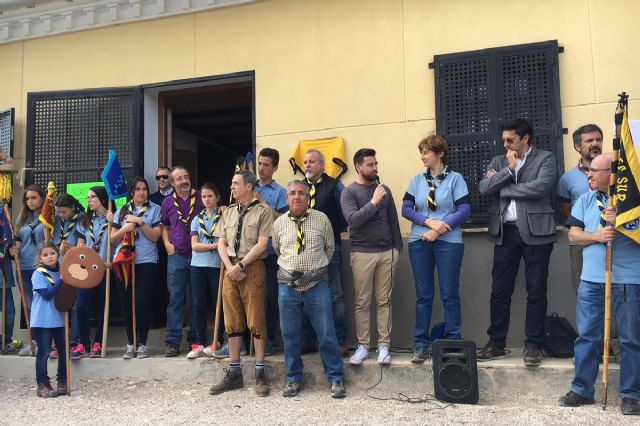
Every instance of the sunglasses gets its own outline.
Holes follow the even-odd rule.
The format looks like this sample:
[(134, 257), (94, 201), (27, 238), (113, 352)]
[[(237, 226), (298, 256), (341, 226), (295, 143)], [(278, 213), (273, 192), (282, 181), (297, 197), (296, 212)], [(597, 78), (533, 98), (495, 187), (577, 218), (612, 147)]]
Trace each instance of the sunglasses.
[(155, 175), (155, 180), (158, 181), (162, 179), (167, 179), (170, 177), (167, 175), (157, 175), (156, 177)]

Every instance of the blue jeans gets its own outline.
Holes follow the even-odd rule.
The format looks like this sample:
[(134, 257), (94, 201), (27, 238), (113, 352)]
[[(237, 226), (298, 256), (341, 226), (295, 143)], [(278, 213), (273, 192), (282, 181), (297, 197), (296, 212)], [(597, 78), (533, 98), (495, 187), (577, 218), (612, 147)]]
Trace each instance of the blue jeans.
[(267, 323), (267, 339), (272, 342), (273, 342), (279, 320), (278, 301), (278, 290), (277, 271), (279, 267), (277, 263), (277, 255), (273, 254), (269, 254), (265, 260), (266, 272), (267, 296), (266, 321)]
[[(5, 337), (6, 344), (11, 343), (13, 337), (13, 333), (15, 318), (15, 308), (12, 289), (11, 287), (2, 287), (2, 291), (5, 291), (6, 295), (6, 299), (5, 301), (6, 305), (5, 322), (5, 330), (0, 330), (0, 331)], [(1, 303), (2, 292), (0, 293), (0, 303)], [(4, 285), (4, 277), (0, 277), (1, 278)], [(2, 306), (0, 305), (0, 311), (2, 310)]]
[[(211, 302), (215, 312), (217, 301), (219, 282), (220, 268), (191, 266), (191, 281), (190, 290), (192, 317), (193, 321), (191, 325), (195, 332), (195, 343), (201, 344), (206, 346), (209, 342), (207, 334), (207, 320), (206, 316), (207, 300)], [(217, 339), (220, 344), (224, 341), (224, 315), (221, 302), (220, 320), (218, 326), (218, 330)]]
[(303, 365), (300, 346), (301, 336), (301, 319), (304, 312), (308, 317), (319, 340), (319, 350), (327, 378), (330, 382), (343, 380), (343, 361), (336, 337), (334, 327), (331, 293), (328, 282), (321, 281), (306, 291), (300, 292), (293, 290), (285, 284), (280, 284), (278, 297), (280, 312), (280, 324), (284, 345), (285, 363), (287, 367), (287, 382), (300, 383), (303, 379)]
[(416, 321), (414, 331), (414, 348), (427, 348), (430, 343), (430, 327), (435, 286), (434, 271), (437, 268), (440, 297), (444, 307), (445, 331), (446, 339), (461, 340), (461, 306), (459, 292), (459, 279), (464, 249), (464, 243), (452, 243), (439, 240), (432, 242), (419, 240), (409, 243), (409, 254), (412, 267), (416, 291)]
[[(77, 323), (78, 323), (79, 343), (83, 344), (85, 348), (91, 349), (90, 343), (91, 321), (90, 315), (92, 304), (96, 305), (96, 330), (94, 338), (94, 343), (102, 343), (102, 338), (104, 319), (105, 293), (106, 287), (106, 274), (99, 286), (89, 289), (77, 289), (76, 296)], [(111, 273), (108, 269), (105, 273)], [(113, 278), (110, 283), (114, 283)]]
[(66, 348), (64, 327), (50, 328), (45, 328), (35, 327), (31, 329), (33, 338), (37, 343), (38, 350), (36, 357), (36, 383), (39, 384), (48, 379), (47, 363), (49, 357), (52, 339), (58, 349), (59, 353), (57, 375), (58, 380), (66, 380), (67, 375), (66, 366)]
[[(576, 309), (576, 320), (579, 336), (574, 343), (575, 361), (575, 375), (571, 387), (572, 391), (586, 398), (592, 398), (595, 392), (594, 385), (597, 378), (599, 368), (600, 348), (603, 341), (604, 325), (604, 284), (591, 282), (582, 280), (578, 289), (578, 293)], [(618, 329), (618, 335), (621, 352), (620, 375), (620, 386), (619, 393), (621, 398), (626, 397), (640, 400), (640, 341), (638, 337), (640, 333), (640, 285), (631, 285), (613, 284), (611, 296), (613, 313)]]
[[(182, 333), (184, 321), (184, 310), (186, 290), (188, 289), (190, 274), (190, 258), (175, 253), (168, 257), (168, 264), (167, 268), (168, 272), (167, 280), (167, 284), (169, 295), (169, 302), (167, 308), (167, 330), (166, 343), (173, 343), (180, 345), (182, 338)], [(193, 314), (190, 322), (193, 323)]]
[[(341, 275), (342, 261), (342, 257), (341, 244), (336, 244), (334, 253), (328, 267), (328, 276), (332, 299), (333, 313), (335, 333), (339, 343), (342, 344), (346, 342), (347, 324)], [(302, 341), (309, 342), (315, 341), (315, 336), (309, 320), (306, 315), (303, 317), (302, 336)]]

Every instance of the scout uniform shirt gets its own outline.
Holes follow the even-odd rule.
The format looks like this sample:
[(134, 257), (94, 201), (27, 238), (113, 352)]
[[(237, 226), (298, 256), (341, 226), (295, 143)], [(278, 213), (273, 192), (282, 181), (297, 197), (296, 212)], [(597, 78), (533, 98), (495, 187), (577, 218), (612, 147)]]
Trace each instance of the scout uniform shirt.
[[(243, 216), (243, 223), (238, 252), (235, 251), (236, 237), (240, 213), (236, 202), (225, 209), (219, 224), (216, 228), (215, 233), (216, 236), (225, 238), (227, 242), (227, 253), (229, 257), (233, 259), (242, 260), (257, 242), (259, 236), (270, 237), (272, 233), (273, 220), (273, 216), (269, 207), (261, 203), (255, 205)], [(266, 249), (259, 258), (264, 260), (267, 256)]]

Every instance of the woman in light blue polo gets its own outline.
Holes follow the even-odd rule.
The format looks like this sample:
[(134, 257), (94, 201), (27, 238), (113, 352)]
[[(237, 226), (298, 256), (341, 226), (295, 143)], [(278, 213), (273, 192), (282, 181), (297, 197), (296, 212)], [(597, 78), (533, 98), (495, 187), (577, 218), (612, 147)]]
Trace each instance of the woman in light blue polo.
[[(37, 249), (44, 241), (44, 227), (39, 218), (44, 202), (46, 194), (44, 189), (39, 185), (34, 184), (26, 187), (23, 196), (23, 205), (15, 227), (16, 232), (14, 236), (15, 241), (14, 246), (10, 248), (10, 255), (18, 257), (20, 264), (20, 273), (22, 279), (27, 306), (27, 309), (30, 313), (33, 295), (32, 282), (31, 278), (37, 266)], [(26, 345), (18, 354), (22, 356), (29, 356), (32, 354), (31, 349), (31, 345)]]
[[(122, 281), (117, 284), (122, 305), (124, 321), (128, 339), (127, 348), (122, 358), (129, 359), (136, 357), (140, 359), (148, 357), (147, 339), (149, 331), (152, 311), (151, 303), (154, 290), (158, 292), (158, 257), (157, 242), (161, 236), (162, 228), (160, 216), (160, 206), (149, 201), (149, 189), (147, 181), (141, 177), (136, 177), (132, 180), (129, 190), (129, 201), (115, 213), (111, 238), (112, 244), (117, 245), (115, 257), (127, 246), (133, 244), (135, 248), (135, 297), (137, 348), (134, 347), (132, 304), (132, 285), (130, 276), (127, 287)], [(133, 232), (133, 240), (130, 235), (125, 241), (126, 234)]]
[(414, 351), (412, 362), (421, 364), (427, 358), (430, 341), (430, 326), (435, 285), (433, 269), (437, 268), (441, 299), (444, 305), (445, 323), (445, 335), (447, 339), (461, 339), (461, 309), (459, 291), (459, 278), (464, 249), (460, 225), (469, 218), (471, 212), (469, 193), (465, 182), (461, 174), (450, 170), (446, 163), (448, 154), (447, 143), (441, 136), (433, 135), (422, 140), (418, 146), (426, 171), (415, 175), (411, 180), (403, 200), (402, 215), (413, 223), (409, 240), (409, 255), (412, 266), (416, 290), (416, 322), (414, 332)]
[(206, 311), (208, 299), (215, 306), (217, 299), (221, 261), (217, 249), (218, 237), (214, 236), (221, 214), (218, 204), (220, 200), (220, 193), (216, 184), (206, 183), (201, 187), (201, 198), (205, 209), (192, 221), (190, 230), (192, 250), (191, 267), (190, 296), (193, 322), (192, 326), (197, 336), (186, 358), (193, 359), (206, 355), (212, 356), (214, 351), (222, 346), (224, 326), (223, 321), (223, 314), (221, 309), (217, 340), (207, 347), (207, 326)]
[[(76, 307), (77, 311), (79, 336), (80, 341), (70, 353), (71, 359), (92, 358), (99, 358), (102, 352), (103, 322), (105, 299), (106, 275), (97, 287), (89, 289), (77, 289)], [(85, 246), (95, 250), (106, 264), (107, 260), (108, 242), (109, 236), (107, 232), (108, 222), (113, 220), (113, 203), (109, 200), (106, 189), (102, 186), (94, 186), (87, 191), (87, 200), (88, 212), (80, 220), (80, 224), (76, 227), (77, 241), (77, 246)], [(93, 345), (90, 346), (90, 308), (93, 303), (97, 303), (96, 318), (96, 330)], [(108, 269), (106, 273), (111, 273)], [(107, 208), (111, 205), (111, 209)]]

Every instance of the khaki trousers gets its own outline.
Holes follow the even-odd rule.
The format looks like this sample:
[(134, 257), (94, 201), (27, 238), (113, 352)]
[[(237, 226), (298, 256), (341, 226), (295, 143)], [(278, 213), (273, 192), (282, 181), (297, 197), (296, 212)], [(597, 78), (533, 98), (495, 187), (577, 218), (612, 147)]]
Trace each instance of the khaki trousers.
[(398, 249), (391, 249), (386, 251), (373, 253), (351, 252), (350, 261), (354, 279), (355, 301), (355, 321), (358, 343), (368, 349), (370, 342), (370, 315), (372, 296), (375, 296), (376, 306), (376, 315), (378, 335), (378, 346), (390, 347), (391, 317), (391, 296), (393, 284), (393, 277), (399, 254)]

